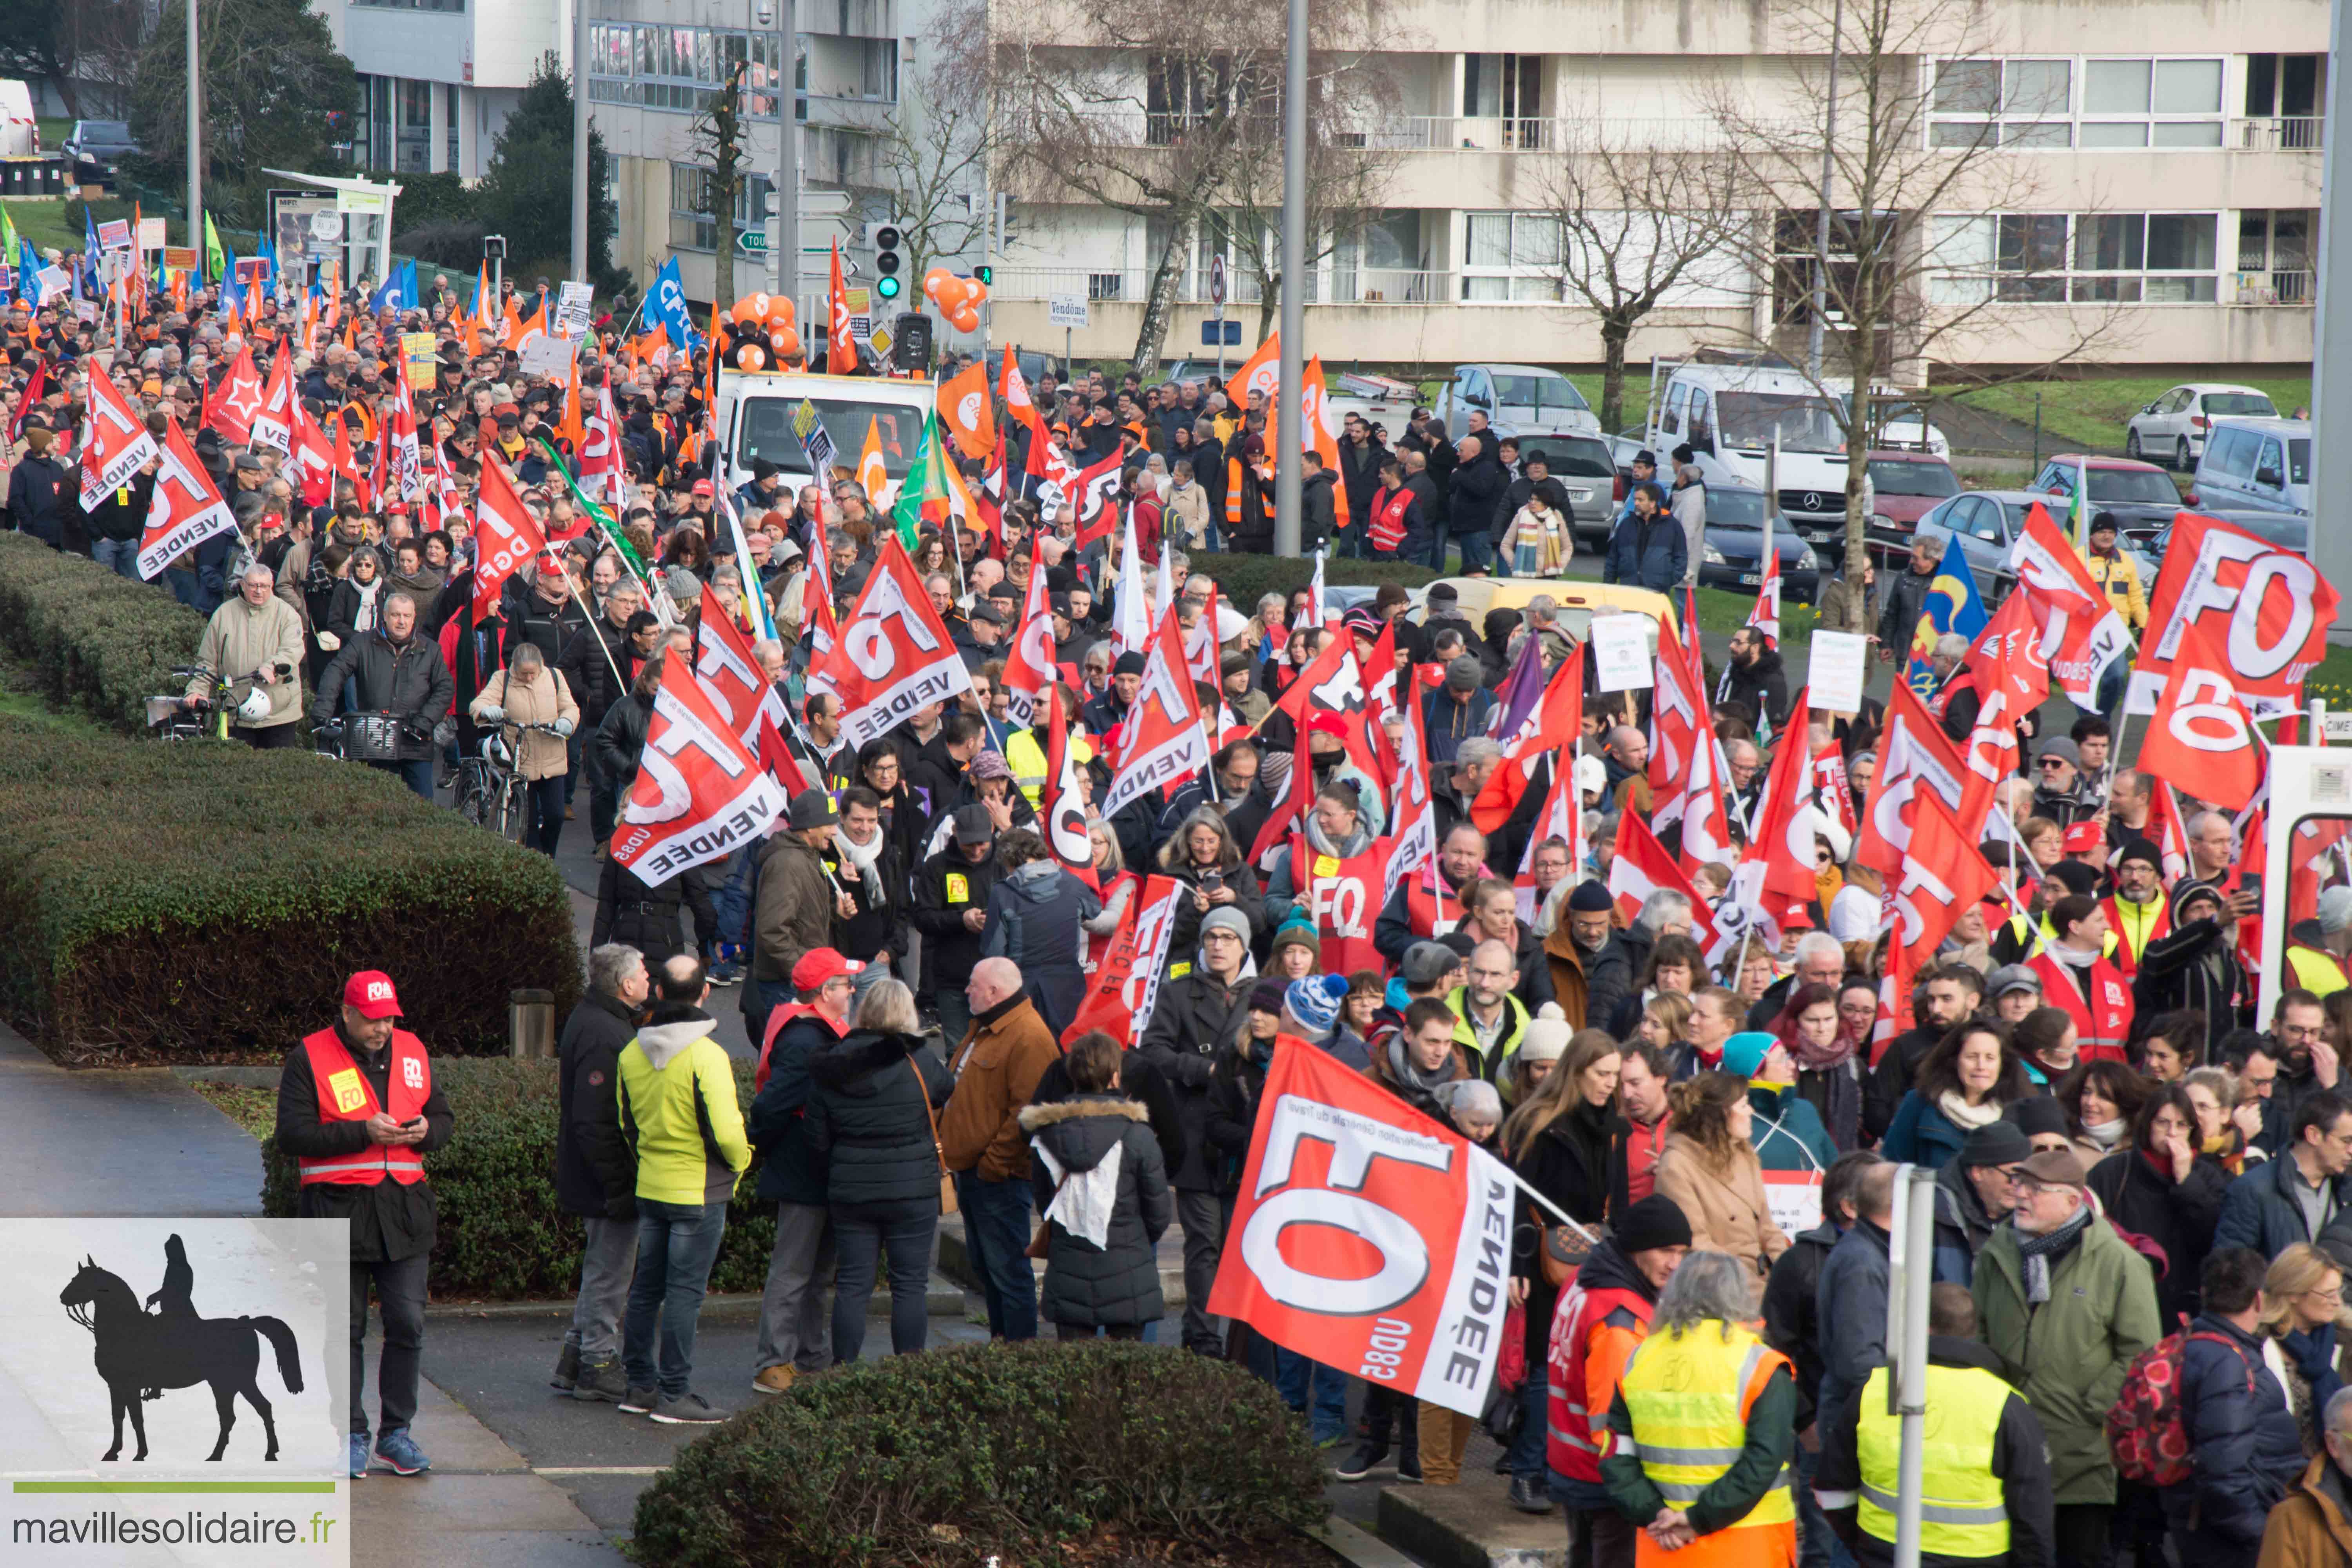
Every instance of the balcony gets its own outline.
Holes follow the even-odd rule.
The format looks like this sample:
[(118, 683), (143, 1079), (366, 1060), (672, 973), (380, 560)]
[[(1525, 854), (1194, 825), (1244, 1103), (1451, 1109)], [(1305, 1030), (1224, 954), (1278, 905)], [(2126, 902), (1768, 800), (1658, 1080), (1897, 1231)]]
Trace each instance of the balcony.
[(2232, 119), (2228, 125), (2227, 145), (2234, 150), (2318, 153), (2324, 149), (2324, 120), (2318, 117), (2265, 117)]
[(2315, 304), (2315, 274), (2308, 270), (2273, 270), (2235, 273), (2232, 302), (2241, 306), (2275, 306), (2309, 307)]
[(1576, 153), (1580, 152), (1719, 152), (1732, 146), (1733, 132), (1708, 116), (1697, 115), (1679, 118), (1516, 118), (1476, 116), (1406, 116), (1394, 118), (1364, 132), (1350, 133), (1357, 144), (1381, 151), (1413, 152)]

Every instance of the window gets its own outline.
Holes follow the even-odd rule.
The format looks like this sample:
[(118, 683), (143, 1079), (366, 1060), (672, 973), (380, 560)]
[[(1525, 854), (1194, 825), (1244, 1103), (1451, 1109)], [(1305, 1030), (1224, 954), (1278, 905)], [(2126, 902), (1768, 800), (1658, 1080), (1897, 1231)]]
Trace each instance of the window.
[[(716, 220), (714, 178), (711, 172), (696, 165), (671, 164), (671, 205), (670, 244), (673, 248), (714, 251), (719, 242), (719, 226)], [(756, 226), (767, 210), (773, 184), (770, 174), (746, 174), (740, 182), (734, 204), (734, 227), (739, 232)]]
[(1560, 297), (1559, 271), (1562, 239), (1557, 215), (1546, 213), (1472, 212), (1465, 215), (1462, 300), (1475, 301), (1556, 302)]
[(465, 9), (465, 0), (351, 0), (351, 4), (375, 8), (407, 9), (434, 12), (462, 13)]
[(394, 79), (378, 76), (370, 79), (368, 114), (370, 122), (368, 167), (379, 170), (391, 169), (394, 151), (392, 114)]
[[(591, 25), (591, 99), (687, 112), (705, 110), (739, 64), (744, 67), (748, 112), (757, 118), (777, 114), (779, 93), (759, 90), (782, 86), (781, 42), (769, 31), (605, 23)], [(795, 48), (799, 87), (805, 91), (805, 44)], [(896, 91), (895, 54), (890, 84), (892, 101)]]
[(1938, 216), (1931, 225), (1931, 252), (1941, 270), (1930, 280), (1930, 299), (1935, 303), (2179, 303), (2212, 302), (2218, 296), (2218, 214), (2180, 214)]
[(1929, 141), (1931, 146), (1959, 149), (1993, 145), (2022, 149), (2217, 148), (2222, 144), (2223, 61), (2217, 58), (2087, 58), (2077, 59), (1943, 60), (1931, 63)]
[(445, 89), (446, 155), (445, 170), (457, 173), (461, 167), (460, 137), (460, 89), (457, 84), (447, 84)]

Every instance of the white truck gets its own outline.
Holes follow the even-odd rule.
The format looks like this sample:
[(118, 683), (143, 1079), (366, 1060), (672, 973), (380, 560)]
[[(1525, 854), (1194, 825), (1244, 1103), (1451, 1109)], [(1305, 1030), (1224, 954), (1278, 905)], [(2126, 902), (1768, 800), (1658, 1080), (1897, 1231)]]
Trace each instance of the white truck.
[(795, 489), (810, 481), (810, 463), (794, 419), (803, 401), (811, 404), (835, 450), (835, 463), (855, 470), (871, 437), (879, 448), (891, 495), (917, 456), (925, 417), (935, 403), (936, 388), (932, 381), (799, 373), (721, 370), (716, 423), (724, 459), (723, 480), (730, 491), (751, 479), (755, 458), (773, 463), (788, 484)]
[[(1663, 479), (1673, 449), (1685, 445), (1713, 457), (1742, 482), (1764, 489), (1768, 454), (1777, 435), (1780, 445), (1778, 480), (1780, 510), (1809, 539), (1843, 531), (1848, 454), (1844, 427), (1850, 387), (1843, 381), (1827, 378), (1818, 384), (1777, 357), (1717, 354), (1653, 361), (1643, 444), (1659, 456)], [(1874, 390), (1874, 397), (1892, 405), (1895, 417), (1882, 425), (1874, 447), (1948, 455), (1948, 442), (1916, 406), (1906, 410), (1900, 392)]]

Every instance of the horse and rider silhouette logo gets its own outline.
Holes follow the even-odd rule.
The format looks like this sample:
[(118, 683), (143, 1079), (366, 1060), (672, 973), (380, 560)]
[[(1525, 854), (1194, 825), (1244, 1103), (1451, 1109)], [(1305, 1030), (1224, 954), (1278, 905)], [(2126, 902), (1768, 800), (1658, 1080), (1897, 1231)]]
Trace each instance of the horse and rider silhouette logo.
[(219, 1419), (219, 1436), (208, 1460), (222, 1460), (235, 1423), (234, 1399), (240, 1394), (259, 1415), (267, 1436), (266, 1461), (278, 1459), (278, 1443), (272, 1408), (257, 1383), (261, 1338), (269, 1340), (287, 1391), (297, 1394), (304, 1390), (297, 1342), (289, 1325), (275, 1316), (198, 1317), (193, 1303), (194, 1273), (182, 1237), (174, 1233), (166, 1241), (163, 1285), (142, 1304), (132, 1287), (87, 1256), (58, 1300), (70, 1318), (95, 1335), (94, 1363), (112, 1399), (113, 1445), (101, 1458), (112, 1462), (121, 1457), (124, 1416), (128, 1414), (138, 1442), (133, 1461), (147, 1460), (148, 1447), (142, 1405), (170, 1390), (209, 1384)]

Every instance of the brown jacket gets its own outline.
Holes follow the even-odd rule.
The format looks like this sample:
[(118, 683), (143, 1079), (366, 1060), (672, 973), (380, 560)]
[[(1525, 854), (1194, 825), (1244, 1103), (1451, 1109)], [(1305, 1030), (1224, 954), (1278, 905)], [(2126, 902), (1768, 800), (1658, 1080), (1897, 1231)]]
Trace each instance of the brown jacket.
[(2325, 1452), (2315, 1458), (2288, 1495), (2270, 1513), (2262, 1542), (2258, 1568), (2343, 1568), (2352, 1562), (2352, 1523), (2345, 1480)]
[(1548, 960), (1554, 997), (1573, 1029), (1585, 1028), (1589, 993), (1580, 952), (1571, 934), (1567, 911), (1562, 907), (1555, 929), (1544, 938), (1543, 950)]
[(818, 855), (790, 831), (778, 831), (761, 853), (760, 878), (754, 910), (755, 942), (751, 979), (756, 982), (787, 982), (799, 960), (808, 950), (830, 944), (835, 890)]
[(975, 1024), (950, 1060), (957, 1079), (951, 1100), (939, 1114), (939, 1133), (947, 1167), (957, 1173), (976, 1168), (983, 1180), (1029, 1180), (1031, 1169), (1030, 1147), (1017, 1122), (1018, 1113), (1029, 1104), (1042, 1075), (1062, 1054), (1051, 1031), (1026, 996), (1017, 996)]
[(1683, 1133), (1670, 1131), (1655, 1168), (1655, 1192), (1673, 1200), (1683, 1211), (1692, 1228), (1694, 1247), (1737, 1257), (1752, 1266), (1755, 1300), (1760, 1303), (1765, 1274), (1772, 1261), (1791, 1246), (1789, 1238), (1773, 1221), (1763, 1183), (1759, 1159), (1751, 1146), (1743, 1144), (1737, 1150), (1729, 1173), (1717, 1172), (1705, 1157), (1699, 1144)]

